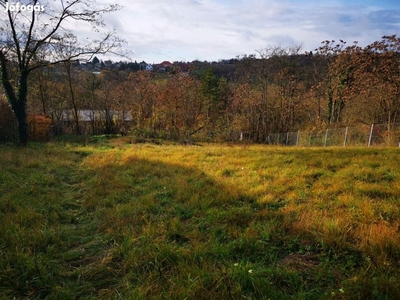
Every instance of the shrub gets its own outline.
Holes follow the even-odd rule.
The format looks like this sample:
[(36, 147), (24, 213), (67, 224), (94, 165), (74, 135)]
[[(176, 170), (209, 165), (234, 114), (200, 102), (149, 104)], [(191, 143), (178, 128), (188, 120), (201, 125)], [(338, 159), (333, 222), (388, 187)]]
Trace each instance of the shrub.
[(30, 141), (46, 141), (50, 140), (51, 136), (51, 130), (52, 122), (51, 118), (48, 117), (43, 115), (28, 115), (29, 137)]
[(14, 142), (16, 141), (18, 136), (17, 133), (17, 123), (14, 116), (12, 111), (8, 103), (4, 100), (0, 99), (0, 143)]

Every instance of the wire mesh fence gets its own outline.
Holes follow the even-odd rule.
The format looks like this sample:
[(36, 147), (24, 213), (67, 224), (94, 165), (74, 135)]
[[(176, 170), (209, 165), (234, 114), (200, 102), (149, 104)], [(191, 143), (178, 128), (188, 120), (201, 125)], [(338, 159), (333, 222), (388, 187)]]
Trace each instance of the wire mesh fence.
[(274, 145), (297, 146), (301, 146), (305, 147), (309, 146), (316, 147), (341, 146), (368, 146), (395, 146), (400, 147), (400, 123), (395, 124), (377, 124), (353, 126), (320, 130), (308, 131), (303, 131), (280, 133), (275, 133), (269, 134), (266, 140), (267, 144)]

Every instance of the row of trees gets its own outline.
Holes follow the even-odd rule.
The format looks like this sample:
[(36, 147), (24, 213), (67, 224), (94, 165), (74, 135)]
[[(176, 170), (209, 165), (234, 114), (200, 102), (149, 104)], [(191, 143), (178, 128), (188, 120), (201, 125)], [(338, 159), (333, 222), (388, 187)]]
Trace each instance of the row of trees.
[[(345, 42), (324, 41), (314, 52), (303, 54), (300, 46), (284, 48), (277, 47), (260, 50), (257, 54), (240, 57), (235, 64), (235, 77), (228, 79), (216, 76), (211, 67), (206, 70), (199, 80), (195, 72), (183, 72), (176, 67), (166, 74), (154, 74), (150, 72), (102, 71), (100, 75), (77, 71), (69, 61), (58, 67), (38, 70), (31, 79), (30, 104), (35, 113), (51, 114), (55, 124), (61, 121), (62, 111), (73, 110), (74, 121), (71, 128), (78, 133), (82, 132), (78, 114), (79, 110), (94, 110), (103, 114), (102, 124), (105, 133), (131, 130), (135, 132), (153, 136), (180, 139), (187, 139), (191, 137), (227, 140), (235, 138), (243, 131), (252, 141), (265, 142), (271, 133), (359, 124), (384, 123), (390, 124), (398, 122), (400, 110), (400, 39), (395, 36), (385, 36), (382, 40), (361, 48), (357, 43), (347, 47)], [(129, 122), (123, 117), (130, 115)]]
[[(362, 123), (386, 123), (390, 124), (398, 122), (400, 107), (400, 74), (399, 70), (400, 39), (395, 36), (387, 36), (365, 47), (360, 47), (355, 43), (348, 47), (344, 41), (325, 41), (313, 52), (302, 54), (300, 46), (286, 47), (271, 47), (233, 60), (229, 67), (230, 72), (235, 68), (235, 76), (227, 77), (221, 76), (223, 69), (209, 69), (200, 75), (198, 71), (184, 72), (178, 68), (171, 68), (170, 72), (161, 76), (142, 71), (135, 73), (124, 70), (103, 71), (100, 75), (82, 71), (75, 67), (74, 61), (84, 58), (89, 62), (95, 55), (119, 50), (124, 42), (112, 32), (102, 31), (102, 15), (119, 9), (118, 5), (98, 6), (94, 0), (52, 1), (40, 1), (47, 11), (7, 11), (5, 19), (0, 20), (0, 69), (3, 92), (17, 122), (20, 145), (26, 145), (28, 141), (27, 113), (51, 115), (53, 125), (60, 125), (65, 111), (72, 112), (71, 129), (79, 133), (83, 133), (80, 111), (85, 110), (103, 113), (102, 126), (105, 133), (130, 130), (156, 136), (174, 138), (185, 138), (189, 137), (231, 139), (238, 132), (245, 132), (252, 141), (265, 142), (270, 133)], [(80, 41), (67, 29), (68, 20), (91, 24), (97, 33), (102, 33), (96, 38)], [(38, 6), (38, 0), (32, 0), (29, 4)], [(5, 1), (0, 1), (0, 5), (5, 6)], [(93, 119), (92, 128), (96, 125)]]
[(240, 129), (249, 132), (253, 140), (264, 141), (270, 132), (286, 132), (301, 129), (318, 129), (357, 124), (385, 123), (389, 125), (399, 121), (400, 105), (400, 39), (394, 35), (381, 37), (383, 39), (361, 48), (355, 41), (351, 46), (347, 46), (345, 41), (323, 41), (316, 51), (300, 55), (300, 47), (283, 48), (279, 47), (263, 49), (255, 55), (243, 57), (238, 64), (238, 75), (232, 99), (236, 110), (231, 111), (235, 116), (234, 120), (241, 122)]

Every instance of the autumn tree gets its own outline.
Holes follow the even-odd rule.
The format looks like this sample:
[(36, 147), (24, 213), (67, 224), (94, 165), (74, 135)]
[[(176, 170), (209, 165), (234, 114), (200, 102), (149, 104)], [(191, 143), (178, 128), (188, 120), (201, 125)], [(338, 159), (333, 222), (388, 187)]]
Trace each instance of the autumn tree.
[(328, 88), (326, 82), (328, 71), (328, 65), (325, 57), (321, 55), (315, 55), (311, 52), (306, 54), (310, 63), (305, 70), (306, 81), (305, 82), (307, 89), (304, 96), (304, 106), (308, 113), (308, 117), (307, 120), (303, 120), (303, 126), (308, 126), (314, 128), (326, 127), (327, 117), (326, 119), (327, 111), (327, 92)]
[(223, 126), (222, 124), (226, 125), (226, 120), (221, 120), (226, 113), (227, 104), (229, 100), (230, 94), (230, 88), (227, 79), (223, 77), (218, 78), (214, 73), (213, 69), (209, 67), (204, 74), (201, 79), (201, 89), (204, 100), (203, 106), (206, 125), (207, 125), (207, 131), (212, 135), (218, 134), (222, 128), (216, 128)]
[(115, 79), (113, 87), (113, 91), (112, 91), (114, 99), (114, 103), (117, 114), (117, 126), (120, 132), (124, 135), (128, 133), (131, 121), (131, 117), (132, 115), (130, 110), (131, 92), (131, 88), (130, 83), (128, 79), (129, 75), (126, 71), (120, 71), (115, 74)]
[(187, 73), (177, 71), (168, 74), (165, 80), (158, 83), (157, 88), (157, 106), (156, 104), (157, 127), (169, 137), (173, 139), (183, 139), (188, 140), (193, 135), (201, 130), (205, 125), (207, 121), (203, 113), (203, 104), (204, 104), (201, 87), (201, 83), (196, 79)]
[(215, 75), (211, 67), (209, 67), (201, 79), (202, 92), (205, 98), (205, 102), (206, 118), (209, 119), (211, 118), (211, 112), (212, 108), (218, 105), (217, 103), (219, 100), (218, 82), (218, 78)]
[(144, 128), (152, 128), (151, 124), (153, 121), (152, 117), (154, 112), (154, 108), (156, 99), (155, 92), (155, 83), (152, 78), (152, 73), (148, 71), (137, 71), (139, 72), (130, 73), (128, 77), (128, 93), (129, 97), (128, 101), (129, 109), (131, 113), (132, 117), (132, 122), (135, 129), (141, 130)]
[(52, 94), (55, 91), (53, 83), (52, 76), (50, 68), (39, 68), (33, 72), (30, 78), (28, 91), (30, 95), (31, 108), (34, 109), (34, 112), (40, 114), (47, 115), (50, 113), (51, 109), (50, 99), (54, 98)]
[(304, 71), (304, 67), (301, 63), (302, 58), (299, 54), (302, 45), (296, 45), (285, 48), (280, 47), (276, 48), (269, 60), (271, 67), (271, 93), (270, 97), (272, 103), (270, 108), (273, 121), (272, 130), (276, 132), (285, 132), (293, 130), (296, 122), (296, 115), (301, 113), (299, 108), (300, 100), (299, 94), (302, 92), (302, 74)]
[(97, 134), (101, 133), (96, 129), (101, 126), (101, 116), (99, 116), (98, 112), (101, 106), (98, 96), (98, 91), (101, 85), (99, 77), (99, 74), (91, 72), (82, 72), (77, 76), (79, 80), (80, 90), (81, 106), (86, 110), (84, 111), (89, 111), (87, 115), (90, 119), (91, 127), (91, 134)]
[(322, 42), (320, 47), (315, 50), (317, 54), (325, 59), (327, 68), (326, 77), (323, 81), (326, 87), (327, 111), (327, 117), (326, 115), (327, 124), (339, 123), (342, 119), (343, 110), (345, 106), (345, 101), (343, 98), (343, 90), (349, 81), (351, 70), (350, 66), (347, 66), (341, 62), (337, 64), (337, 59), (339, 55), (345, 47), (346, 42), (341, 39), (338, 43), (334, 40), (327, 40)]
[(232, 101), (233, 96), (232, 87), (233, 86), (225, 77), (221, 77), (218, 81), (218, 91), (219, 99), (217, 109), (218, 114), (214, 123), (214, 130), (217, 136), (223, 139), (230, 139), (230, 134), (231, 116), (229, 110), (229, 106)]
[(83, 109), (84, 103), (83, 95), (82, 88), (83, 90), (82, 82), (83, 76), (74, 66), (72, 60), (67, 60), (59, 64), (61, 73), (60, 92), (59, 96), (66, 104), (67, 109), (66, 113), (72, 113), (72, 117), (74, 121), (74, 125), (73, 127), (76, 134), (81, 134), (82, 132), (79, 121), (79, 111)]
[(248, 83), (244, 82), (235, 85), (233, 92), (232, 100), (228, 107), (228, 111), (230, 115), (231, 119), (230, 126), (231, 130), (243, 132), (247, 133), (247, 138), (255, 141), (258, 139), (260, 130), (259, 125), (260, 125), (259, 118), (259, 104), (260, 92), (252, 88), (252, 86)]
[[(238, 85), (235, 91), (244, 97), (247, 101), (239, 100), (241, 99), (235, 96), (233, 107), (242, 113), (250, 114), (244, 119), (251, 120), (252, 124), (246, 127), (251, 128), (250, 136), (254, 141), (266, 141), (270, 133), (282, 130), (288, 130), (293, 128), (295, 124), (295, 116), (296, 106), (298, 105), (301, 76), (300, 66), (297, 56), (302, 46), (298, 45), (285, 48), (283, 47), (270, 47), (260, 50), (257, 55), (243, 56), (238, 63), (237, 71)], [(244, 106), (239, 109), (239, 105)]]
[(348, 70), (344, 75), (345, 83), (343, 89), (340, 89), (342, 98), (346, 101), (345, 117), (347, 122), (352, 124), (367, 123), (365, 124), (378, 123), (387, 123), (387, 140), (389, 143), (394, 141), (392, 127), (393, 123), (398, 122), (400, 111), (400, 77), (399, 73), (400, 63), (400, 39), (393, 35), (391, 36), (383, 36), (381, 40), (373, 43), (362, 48), (354, 45), (343, 50), (337, 58), (334, 64), (341, 69)]
[[(269, 104), (268, 91), (270, 80), (270, 66), (268, 62), (268, 58), (273, 50), (268, 48), (259, 51), (259, 58), (255, 55), (245, 55), (239, 60), (238, 67), (236, 70), (239, 86), (249, 88), (250, 86), (251, 92), (244, 94), (253, 96), (257, 93), (257, 102), (251, 101), (241, 104), (247, 106), (247, 104), (251, 105), (250, 109), (240, 109), (241, 112), (245, 111), (253, 115), (247, 117), (252, 120), (251, 129), (252, 127), (252, 138), (257, 141), (264, 140), (268, 134), (269, 130), (269, 123), (270, 113), (268, 109)], [(236, 89), (236, 91), (242, 92), (242, 89)], [(236, 102), (236, 108), (239, 103)]]
[(395, 122), (399, 120), (400, 113), (400, 39), (395, 34), (391, 36), (383, 36), (381, 41), (377, 41), (368, 46), (363, 49), (363, 60), (359, 67), (360, 70), (358, 84), (363, 87), (362, 93), (371, 99), (370, 104), (374, 108), (376, 114), (373, 121), (387, 123), (389, 128)]
[[(61, 58), (57, 55), (60, 47), (71, 38), (72, 34), (65, 25), (71, 20), (76, 24), (88, 23), (98, 31), (105, 26), (101, 15), (118, 10), (119, 6), (114, 4), (100, 7), (94, 0), (72, 0), (46, 1), (42, 0), (40, 6), (44, 9), (39, 9), (12, 11), (8, 10), (5, 18), (0, 21), (0, 56), (1, 78), (6, 96), (18, 123), (19, 141), (20, 145), (27, 145), (28, 139), (27, 107), (28, 79), (33, 70), (49, 65), (82, 57), (89, 58), (95, 54), (100, 54), (115, 50), (121, 45), (121, 41), (115, 36), (114, 32), (105, 32), (99, 38), (88, 39), (84, 42), (77, 41), (74, 45), (75, 50), (71, 52), (70, 56)], [(17, 70), (17, 79), (15, 84), (11, 77), (11, 70), (14, 66)], [(38, 0), (28, 1), (27, 5), (34, 7), (39, 5)], [(7, 1), (1, 0), (0, 5), (5, 7)]]
[(119, 76), (117, 72), (109, 70), (103, 70), (100, 75), (91, 74), (88, 87), (93, 91), (96, 99), (97, 107), (101, 114), (101, 118), (103, 121), (105, 134), (115, 133), (116, 128), (115, 119), (116, 110), (120, 108), (118, 100), (118, 92), (121, 76)]

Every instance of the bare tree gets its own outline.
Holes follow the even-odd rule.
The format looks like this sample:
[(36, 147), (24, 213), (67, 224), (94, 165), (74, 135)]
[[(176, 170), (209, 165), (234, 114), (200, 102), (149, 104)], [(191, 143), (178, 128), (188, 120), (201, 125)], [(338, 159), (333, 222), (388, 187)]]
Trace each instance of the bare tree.
[(336, 62), (338, 57), (345, 49), (346, 42), (342, 40), (338, 42), (326, 40), (322, 42), (320, 47), (315, 50), (316, 54), (325, 58), (327, 66), (327, 75), (324, 83), (326, 86), (328, 105), (327, 123), (330, 124), (339, 123), (341, 120), (342, 113), (345, 106), (345, 102), (343, 98), (343, 90), (347, 82), (350, 75), (350, 68), (344, 64), (337, 64)]
[[(94, 0), (76, 0), (40, 1), (40, 6), (38, 0), (30, 1), (25, 5), (7, 3), (7, 0), (0, 0), (0, 5), (5, 8), (6, 18), (0, 21), (0, 60), (1, 80), (8, 101), (18, 122), (19, 143), (24, 146), (28, 143), (27, 105), (28, 83), (28, 77), (32, 71), (50, 64), (55, 64), (81, 58), (91, 59), (94, 54), (102, 54), (115, 51), (121, 46), (122, 42), (113, 31), (104, 32), (100, 29), (105, 27), (102, 17), (103, 14), (119, 10), (119, 6), (115, 4), (100, 7)], [(92, 36), (96, 36), (99, 38), (86, 38), (84, 42), (79, 42), (68, 28), (72, 24), (68, 21), (74, 22), (74, 26), (79, 26), (83, 23), (90, 24), (94, 32)], [(16, 82), (10, 77), (11, 71), (14, 66), (19, 71)], [(64, 51), (62, 56), (59, 55), (60, 51), (67, 43), (69, 51)], [(72, 48), (70, 42), (74, 41)]]
[[(250, 132), (251, 138), (257, 141), (266, 141), (271, 132), (282, 130), (289, 130), (293, 129), (295, 121), (295, 108), (298, 104), (297, 93), (300, 85), (299, 64), (296, 58), (302, 46), (300, 45), (285, 47), (280, 46), (272, 47), (268, 47), (257, 51), (257, 55), (251, 55), (242, 57), (239, 61), (237, 67), (238, 81), (243, 84), (238, 86), (237, 92), (243, 100), (247, 99), (246, 101), (238, 100), (233, 107), (238, 108), (238, 103), (242, 102), (243, 110), (239, 110), (241, 114), (252, 114), (245, 117), (245, 123), (250, 122), (251, 126), (245, 126)], [(250, 91), (246, 90), (250, 87)]]

